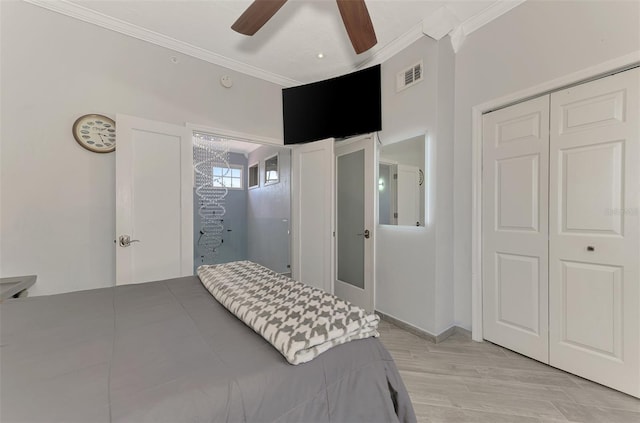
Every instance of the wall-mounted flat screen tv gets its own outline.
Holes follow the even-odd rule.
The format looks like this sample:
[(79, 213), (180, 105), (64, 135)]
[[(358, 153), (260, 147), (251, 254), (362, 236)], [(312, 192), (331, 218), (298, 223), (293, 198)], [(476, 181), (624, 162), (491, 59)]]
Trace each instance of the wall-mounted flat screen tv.
[(359, 71), (318, 82), (283, 89), (283, 108), (284, 144), (304, 143), (329, 138), (342, 138), (381, 130), (381, 73), (380, 64)]

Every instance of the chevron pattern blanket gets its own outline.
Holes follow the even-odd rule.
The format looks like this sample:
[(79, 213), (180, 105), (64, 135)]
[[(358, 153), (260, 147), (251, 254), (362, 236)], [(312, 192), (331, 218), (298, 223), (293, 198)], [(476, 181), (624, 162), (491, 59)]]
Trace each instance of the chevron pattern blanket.
[(379, 336), (377, 331), (379, 317), (333, 295), (280, 274), (251, 261), (238, 261), (219, 265), (203, 265), (198, 267), (197, 274), (203, 284), (220, 303), (277, 349), (290, 364), (296, 365), (310, 361), (326, 350), (352, 340)]

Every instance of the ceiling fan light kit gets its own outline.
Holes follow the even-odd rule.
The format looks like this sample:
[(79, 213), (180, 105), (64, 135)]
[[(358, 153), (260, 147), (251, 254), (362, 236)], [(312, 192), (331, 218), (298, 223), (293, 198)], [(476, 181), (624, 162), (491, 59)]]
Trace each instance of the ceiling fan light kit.
[[(359, 54), (368, 50), (377, 44), (377, 40), (374, 28), (366, 5), (364, 0), (336, 0), (344, 25), (353, 47), (356, 53)], [(252, 36), (285, 4), (287, 0), (255, 0), (234, 23), (231, 27), (234, 31), (245, 35)]]

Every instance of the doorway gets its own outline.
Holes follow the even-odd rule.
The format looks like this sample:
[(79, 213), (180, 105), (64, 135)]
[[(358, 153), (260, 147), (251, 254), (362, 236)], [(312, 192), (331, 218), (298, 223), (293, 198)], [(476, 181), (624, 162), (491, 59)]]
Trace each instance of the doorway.
[(195, 131), (193, 136), (195, 180), (194, 189), (194, 271), (201, 265), (218, 264), (241, 260), (250, 260), (279, 273), (290, 275), (290, 227), (291, 193), (290, 184), (291, 152), (289, 148), (232, 139), (209, 133)]

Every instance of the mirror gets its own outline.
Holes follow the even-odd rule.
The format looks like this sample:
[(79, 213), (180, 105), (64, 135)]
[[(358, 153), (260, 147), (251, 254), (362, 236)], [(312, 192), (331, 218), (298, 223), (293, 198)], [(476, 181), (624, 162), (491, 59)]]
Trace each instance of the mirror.
[(381, 146), (379, 154), (378, 168), (379, 172), (378, 186), (379, 204), (379, 224), (384, 225), (413, 226), (425, 226), (425, 188), (426, 184), (425, 173), (426, 136), (423, 134), (398, 142)]

